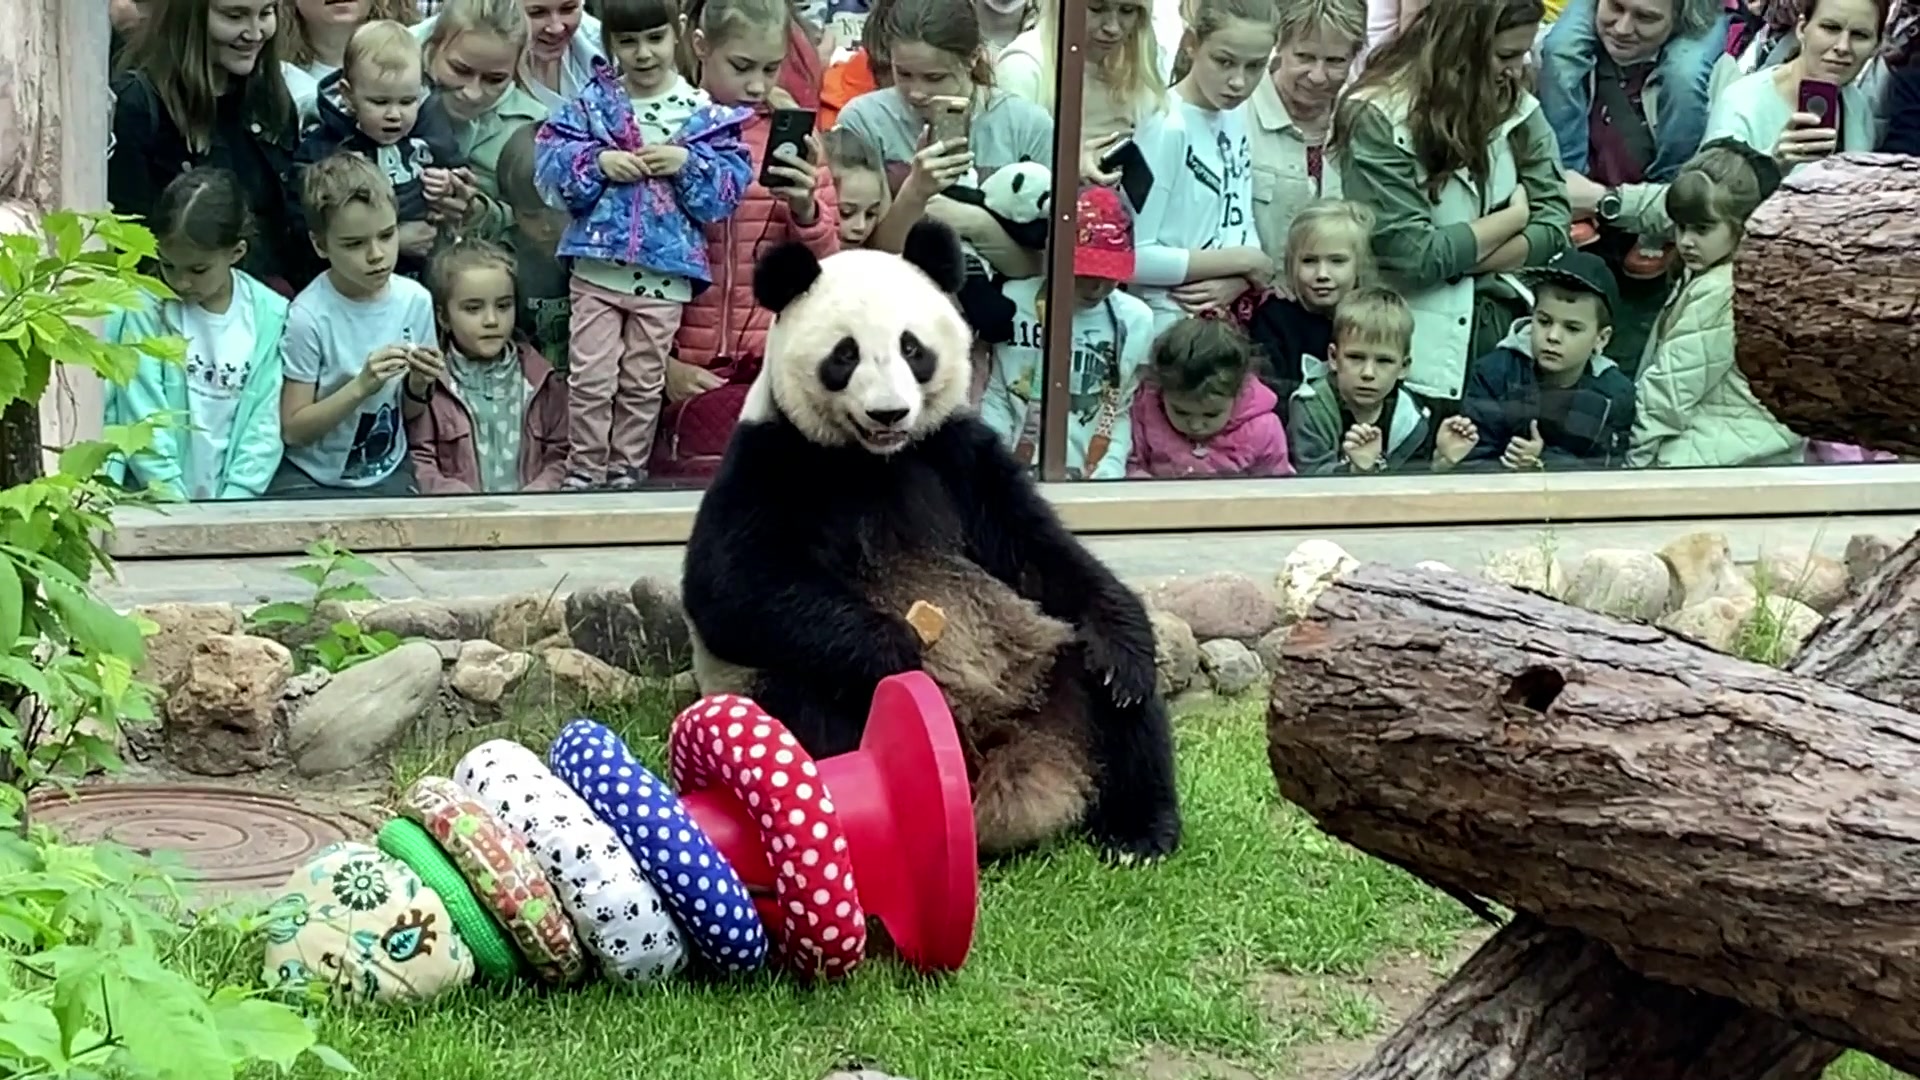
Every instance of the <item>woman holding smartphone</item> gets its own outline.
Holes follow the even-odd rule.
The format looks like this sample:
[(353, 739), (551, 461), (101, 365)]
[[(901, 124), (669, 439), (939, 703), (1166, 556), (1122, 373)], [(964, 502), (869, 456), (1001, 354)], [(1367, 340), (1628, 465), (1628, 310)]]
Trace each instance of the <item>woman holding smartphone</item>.
[(1879, 49), (1891, 0), (1816, 0), (1796, 22), (1797, 53), (1784, 63), (1749, 74), (1731, 84), (1711, 105), (1704, 142), (1727, 136), (1774, 156), (1783, 173), (1838, 151), (1872, 151), (1878, 139), (1876, 109), (1856, 80)]

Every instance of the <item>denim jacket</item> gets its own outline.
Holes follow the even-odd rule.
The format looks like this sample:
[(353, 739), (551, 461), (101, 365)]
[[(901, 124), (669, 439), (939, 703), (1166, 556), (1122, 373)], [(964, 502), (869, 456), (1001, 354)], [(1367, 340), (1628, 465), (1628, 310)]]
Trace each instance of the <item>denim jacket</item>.
[(544, 198), (565, 207), (574, 217), (559, 242), (559, 257), (602, 259), (689, 278), (699, 286), (712, 283), (703, 225), (723, 221), (732, 215), (753, 178), (749, 152), (739, 134), (752, 113), (750, 109), (709, 105), (697, 110), (670, 142), (688, 150), (688, 160), (675, 176), (623, 184), (610, 181), (601, 170), (597, 157), (607, 150), (636, 151), (644, 144), (627, 92), (604, 60), (578, 98), (561, 107), (537, 130), (535, 180)]

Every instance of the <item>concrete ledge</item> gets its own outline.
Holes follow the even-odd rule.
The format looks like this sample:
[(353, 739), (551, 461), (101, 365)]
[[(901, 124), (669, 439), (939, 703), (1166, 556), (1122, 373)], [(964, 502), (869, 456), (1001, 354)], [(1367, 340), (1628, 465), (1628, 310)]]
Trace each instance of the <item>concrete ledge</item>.
[[(1903, 463), (1824, 467), (1520, 474), (1401, 475), (1240, 480), (1086, 482), (1041, 485), (1070, 528), (1084, 534), (1617, 521), (1920, 512), (1920, 465)], [(691, 491), (212, 503), (123, 511), (109, 549), (118, 558), (261, 556), (296, 553), (317, 539), (330, 538), (358, 552), (593, 547), (684, 543), (701, 496)]]

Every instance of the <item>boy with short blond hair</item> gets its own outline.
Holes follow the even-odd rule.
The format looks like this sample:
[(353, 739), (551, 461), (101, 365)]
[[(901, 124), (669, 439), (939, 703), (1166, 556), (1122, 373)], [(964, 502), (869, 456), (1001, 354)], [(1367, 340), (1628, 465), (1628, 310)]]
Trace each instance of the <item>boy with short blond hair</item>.
[(367, 158), (384, 173), (393, 187), (401, 230), (402, 272), (414, 277), (421, 273), (438, 237), (438, 225), (430, 219), (429, 188), (444, 188), (450, 170), (461, 164), (450, 124), (441, 106), (428, 97), (420, 44), (406, 26), (392, 20), (375, 20), (358, 27), (344, 51), (342, 68), (320, 84), (316, 106), (319, 118), (307, 129), (294, 158), (296, 178), (309, 165), (342, 150)]
[(267, 495), (285, 497), (318, 496), (340, 488), (371, 494), (412, 494), (403, 419), (423, 410), (433, 384), (446, 369), (438, 348), (433, 305), (425, 287), (394, 272), (400, 245), (394, 190), (384, 173), (364, 157), (341, 151), (310, 166), (304, 172), (301, 195), (314, 249), (329, 266), (292, 301), (282, 341), (283, 381), (280, 404), (285, 457)]
[(1327, 372), (1304, 382), (1290, 400), (1288, 430), (1295, 469), (1304, 474), (1396, 471), (1422, 462), (1435, 471), (1446, 471), (1464, 459), (1478, 441), (1472, 422), (1456, 415), (1435, 422), (1433, 405), (1403, 383), (1410, 363), (1415, 319), (1405, 299), (1389, 288), (1365, 287), (1348, 294), (1335, 309)]

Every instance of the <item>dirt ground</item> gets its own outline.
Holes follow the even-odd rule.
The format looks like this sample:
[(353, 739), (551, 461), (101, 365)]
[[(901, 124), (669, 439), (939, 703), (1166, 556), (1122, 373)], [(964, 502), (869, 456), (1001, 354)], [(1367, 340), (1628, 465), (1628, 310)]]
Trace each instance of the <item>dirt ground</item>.
[(1356, 994), (1372, 1002), (1377, 1023), (1367, 1036), (1302, 1043), (1292, 1048), (1285, 1064), (1275, 1072), (1259, 1072), (1214, 1055), (1191, 1053), (1164, 1047), (1149, 1048), (1140, 1061), (1139, 1080), (1337, 1080), (1369, 1057), (1377, 1041), (1393, 1030), (1488, 937), (1487, 932), (1476, 931), (1461, 938), (1445, 961), (1437, 963), (1423, 954), (1401, 954), (1390, 957), (1360, 977), (1262, 975), (1251, 990), (1278, 1023), (1303, 1013), (1322, 1012), (1328, 999), (1343, 994)]

